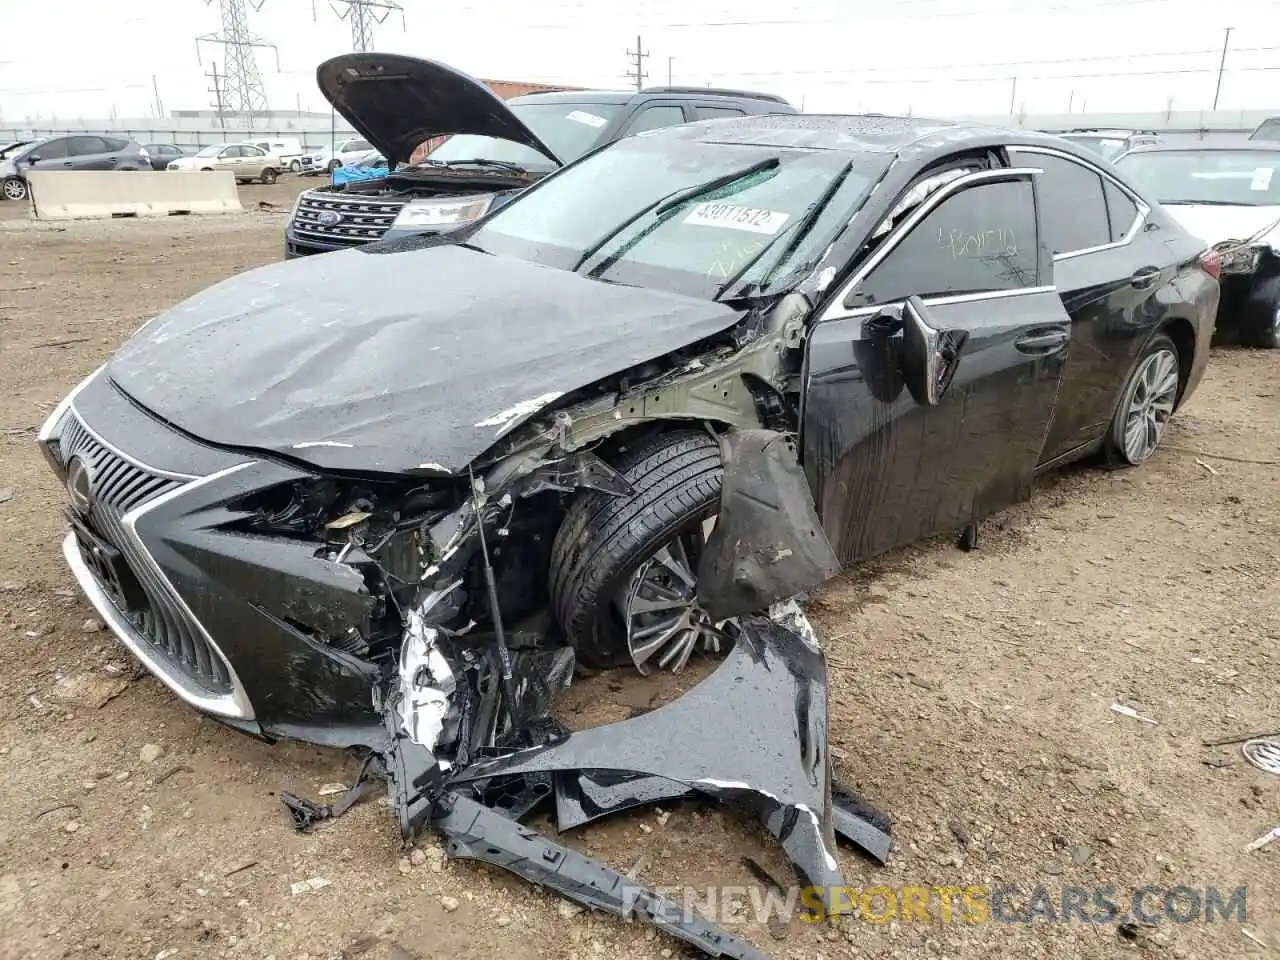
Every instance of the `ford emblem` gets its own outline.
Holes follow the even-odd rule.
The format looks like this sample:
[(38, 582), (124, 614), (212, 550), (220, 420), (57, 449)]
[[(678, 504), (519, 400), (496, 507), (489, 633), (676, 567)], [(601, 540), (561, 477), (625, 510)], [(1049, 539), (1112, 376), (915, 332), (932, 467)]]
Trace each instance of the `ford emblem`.
[(318, 221), (321, 225), (330, 226), (335, 226), (342, 220), (341, 216), (338, 212), (330, 210), (320, 212), (318, 216)]

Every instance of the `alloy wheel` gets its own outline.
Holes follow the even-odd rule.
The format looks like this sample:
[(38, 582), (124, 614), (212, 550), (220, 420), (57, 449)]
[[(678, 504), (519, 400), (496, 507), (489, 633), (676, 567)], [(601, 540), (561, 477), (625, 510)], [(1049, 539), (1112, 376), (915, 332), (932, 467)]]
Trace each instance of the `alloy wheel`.
[(1160, 349), (1148, 356), (1136, 372), (1126, 401), (1121, 448), (1125, 459), (1132, 464), (1140, 464), (1150, 457), (1158, 445), (1173, 411), (1179, 383), (1179, 370), (1177, 357), (1170, 349)]
[(696, 650), (714, 653), (721, 651), (721, 641), (730, 646), (735, 628), (733, 621), (713, 622), (697, 599), (697, 566), (703, 550), (717, 520), (713, 516), (693, 530), (678, 534), (663, 545), (634, 572), (616, 602), (626, 629), (627, 648), (639, 673), (648, 674), (652, 666), (677, 672), (685, 667)]
[(25, 200), (27, 195), (27, 188), (25, 182), (15, 177), (4, 180), (3, 186), (3, 194), (6, 199), (16, 201)]

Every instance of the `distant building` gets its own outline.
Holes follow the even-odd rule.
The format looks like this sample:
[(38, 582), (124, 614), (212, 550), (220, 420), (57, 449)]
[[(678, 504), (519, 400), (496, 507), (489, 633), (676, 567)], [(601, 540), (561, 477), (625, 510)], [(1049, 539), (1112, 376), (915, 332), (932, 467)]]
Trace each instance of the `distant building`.
[[(556, 85), (517, 81), (482, 79), (482, 83), (497, 96), (505, 100), (532, 93), (580, 90), (585, 88), (572, 86)], [(410, 163), (418, 163), (448, 138), (447, 135), (429, 139), (418, 146), (411, 155)]]

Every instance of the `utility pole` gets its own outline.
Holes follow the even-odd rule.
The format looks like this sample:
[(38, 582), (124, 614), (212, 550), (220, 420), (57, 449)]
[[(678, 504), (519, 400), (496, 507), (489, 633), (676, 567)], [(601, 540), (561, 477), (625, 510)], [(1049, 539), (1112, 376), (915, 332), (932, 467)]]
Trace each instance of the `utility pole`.
[(637, 90), (642, 90), (644, 81), (649, 76), (644, 70), (644, 61), (649, 57), (649, 53), (643, 50), (641, 36), (637, 34), (635, 51), (627, 50), (627, 56), (634, 59), (634, 70), (627, 71), (626, 76), (633, 79)]
[(245, 113), (251, 128), (254, 113), (265, 113), (268, 109), (265, 87), (256, 59), (255, 47), (271, 48), (275, 53), (277, 73), (280, 69), (279, 53), (274, 44), (268, 43), (253, 35), (249, 29), (246, 5), (251, 5), (255, 11), (260, 10), (265, 0), (218, 0), (222, 26), (221, 33), (203, 35), (196, 38), (197, 58), (201, 62), (201, 43), (212, 43), (222, 45), (225, 53), (224, 71), (222, 79), (223, 98), (228, 110)]
[(157, 119), (162, 119), (164, 115), (163, 106), (159, 92), (157, 78), (154, 73), (152, 76), (153, 91), (155, 99), (155, 107)]
[(1015, 105), (1017, 89), (1017, 76), (1011, 78), (1011, 87), (1009, 107), (1009, 115), (1013, 116), (1015, 112)]
[(675, 56), (668, 56), (667, 59), (668, 86), (673, 86), (673, 76), (672, 67)]
[(1218, 70), (1215, 91), (1212, 108), (1216, 110), (1218, 106), (1221, 88), (1229, 46), (1229, 41), (1233, 28), (1229, 27), (1225, 28), (1224, 39), (1219, 69)]
[(212, 81), (212, 86), (209, 91), (214, 95), (213, 105), (216, 110), (220, 127), (225, 129), (225, 105), (224, 94), (216, 63), (212, 63), (210, 72), (204, 75)]
[[(353, 52), (368, 52), (373, 50), (373, 26), (382, 24), (392, 13), (397, 12), (402, 16), (402, 31), (405, 27), (403, 7), (392, 0), (330, 0), (330, 6), (341, 20), (348, 20), (351, 28), (351, 44)], [(339, 4), (343, 7), (340, 11)]]

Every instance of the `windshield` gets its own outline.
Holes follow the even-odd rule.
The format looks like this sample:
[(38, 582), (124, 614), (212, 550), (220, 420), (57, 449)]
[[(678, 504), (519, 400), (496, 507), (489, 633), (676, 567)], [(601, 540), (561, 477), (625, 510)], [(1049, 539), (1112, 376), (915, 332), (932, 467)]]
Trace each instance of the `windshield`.
[(1280, 118), (1273, 118), (1265, 121), (1258, 126), (1250, 136), (1250, 139), (1259, 140), (1275, 140), (1280, 141)]
[(1065, 137), (1080, 146), (1099, 154), (1108, 159), (1112, 159), (1124, 151), (1127, 145), (1126, 140), (1121, 138), (1098, 136), (1084, 136), (1072, 135)]
[(753, 283), (759, 291), (811, 265), (836, 231), (848, 221), (888, 161), (881, 156), (704, 142), (643, 135), (622, 140), (537, 186), (489, 217), (467, 240), (485, 250), (581, 272), (608, 281), (660, 288), (693, 296), (716, 297)]
[(1129, 154), (1116, 165), (1162, 204), (1191, 203), (1249, 206), (1280, 205), (1280, 151), (1252, 150), (1180, 150)]
[(218, 155), (224, 148), (224, 144), (205, 146), (194, 155), (198, 157), (213, 157)]
[[(564, 162), (568, 163), (580, 157), (596, 144), (604, 128), (622, 107), (618, 104), (557, 102), (553, 103), (516, 103), (508, 105), (512, 113)], [(529, 171), (548, 172), (556, 168), (556, 164), (541, 153), (529, 147), (499, 138), (467, 134), (458, 134), (450, 137), (428, 155), (431, 161), (463, 161), (477, 159), (497, 160), (517, 164)]]
[(5, 158), (22, 148), (30, 145), (32, 141), (19, 141), (7, 144), (0, 148), (0, 158)]

